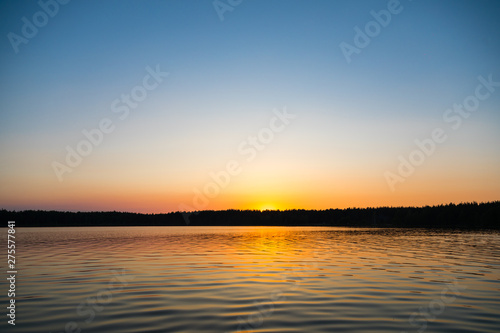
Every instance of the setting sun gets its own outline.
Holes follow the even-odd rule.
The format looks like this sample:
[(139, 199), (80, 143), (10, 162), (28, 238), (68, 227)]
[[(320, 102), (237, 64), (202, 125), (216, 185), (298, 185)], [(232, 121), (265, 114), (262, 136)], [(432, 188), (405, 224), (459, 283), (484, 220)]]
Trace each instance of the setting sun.
[(259, 210), (261, 211), (272, 210), (276, 210), (278, 209), (275, 205), (271, 204), (264, 204), (260, 206)]
[(407, 0), (311, 1), (222, 0), (136, 1), (0, 0), (0, 123), (0, 221), (4, 271), (0, 333), (65, 332), (338, 332), (500, 332), (500, 315), (500, 61), (500, 1)]

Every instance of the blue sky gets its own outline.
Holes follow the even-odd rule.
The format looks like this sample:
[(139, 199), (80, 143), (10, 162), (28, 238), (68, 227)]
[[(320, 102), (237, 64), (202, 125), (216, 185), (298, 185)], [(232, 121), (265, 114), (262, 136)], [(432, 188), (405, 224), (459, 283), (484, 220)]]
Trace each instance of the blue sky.
[[(442, 201), (499, 199), (500, 187), (498, 172), (500, 165), (500, 91), (481, 103), (480, 108), (441, 146), (440, 153), (430, 157), (418, 184), (428, 182), (430, 187), (402, 184), (400, 192), (384, 196), (384, 200), (366, 197), (359, 181), (373, 183), (373, 193), (388, 191), (382, 173), (397, 168), (397, 155), (411, 153), (415, 139), (428, 136), (435, 126), (443, 126), (443, 112), (475, 91), (480, 75), (500, 81), (500, 4), (495, 1), (400, 1), (401, 13), (392, 16), (389, 24), (348, 64), (338, 44), (353, 43), (355, 25), (363, 29), (373, 18), (369, 12), (387, 9), (388, 1), (243, 1), (220, 19), (211, 1), (72, 1), (59, 7), (58, 13), (15, 53), (7, 35), (11, 32), (22, 35), (23, 16), (31, 20), (41, 8), (36, 1), (2, 1), (0, 7), (0, 109), (0, 185), (0, 204), (7, 208), (82, 209), (127, 209), (142, 211), (170, 211), (189, 198), (193, 187), (202, 187), (210, 170), (216, 170), (235, 154), (238, 143), (267, 124), (273, 109), (285, 107), (298, 118), (228, 189), (208, 207), (227, 208), (230, 196), (237, 208), (255, 205), (246, 201), (245, 187), (259, 179), (271, 179), (269, 187), (286, 183), (296, 190), (296, 199), (283, 199), (282, 207), (299, 204), (301, 183), (317, 182), (316, 177), (338, 185), (336, 189), (319, 191), (325, 197), (332, 197), (331, 206), (408, 203), (413, 194), (417, 203), (438, 203), (436, 198), (425, 201), (425, 193), (434, 193), (431, 184), (452, 168), (460, 171), (449, 182), (464, 182), (463, 195), (450, 195), (451, 191), (441, 192)], [(116, 123), (116, 129), (60, 184), (50, 163), (64, 160), (66, 145), (75, 146), (82, 138), (81, 130), (95, 127), (103, 117), (112, 117), (110, 103), (142, 82), (147, 66), (157, 66), (170, 74), (125, 121)], [(165, 204), (152, 207), (145, 203), (129, 206), (93, 204), (91, 193), (116, 193), (123, 184), (127, 191), (143, 188), (143, 196), (165, 197)], [(477, 174), (487, 172), (490, 181), (481, 180), (469, 196), (466, 190)], [(22, 194), (34, 186), (49, 194)], [(325, 208), (327, 204), (312, 205), (303, 199), (305, 208)], [(132, 195), (123, 201), (135, 203)], [(282, 182), (272, 183), (284, 174)]]

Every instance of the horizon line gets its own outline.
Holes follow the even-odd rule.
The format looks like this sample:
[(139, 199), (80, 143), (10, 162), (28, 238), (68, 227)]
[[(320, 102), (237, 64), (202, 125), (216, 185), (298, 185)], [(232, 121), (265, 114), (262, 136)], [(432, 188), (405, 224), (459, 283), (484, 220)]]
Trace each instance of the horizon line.
[(0, 208), (0, 212), (4, 211), (16, 213), (32, 211), (37, 212), (50, 212), (73, 213), (121, 213), (128, 214), (151, 215), (159, 215), (174, 214), (178, 213), (183, 214), (194, 214), (202, 212), (225, 212), (229, 211), (264, 212), (275, 212), (298, 211), (317, 211), (340, 210), (352, 210), (357, 209), (361, 210), (374, 209), (381, 209), (388, 208), (386, 209), (403, 208), (429, 208), (447, 206), (493, 204), (500, 203), (500, 200), (493, 200), (495, 201), (478, 202), (476, 201), (456, 203), (452, 202), (432, 205), (414, 206), (375, 206), (357, 207), (337, 208), (315, 209), (296, 208), (286, 209), (239, 209), (235, 208), (221, 209), (208, 209), (192, 211), (175, 211), (155, 213), (145, 213), (128, 211), (105, 210), (101, 211), (91, 210), (87, 211), (77, 210), (60, 210), (48, 209), (50, 210), (38, 209), (10, 210), (4, 208)]

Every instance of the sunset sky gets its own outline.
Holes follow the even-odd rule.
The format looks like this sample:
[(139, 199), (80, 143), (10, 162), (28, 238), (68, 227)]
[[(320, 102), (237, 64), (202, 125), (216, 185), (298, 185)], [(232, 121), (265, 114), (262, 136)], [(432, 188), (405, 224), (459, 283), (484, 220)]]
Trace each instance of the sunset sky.
[(37, 1), (1, 1), (0, 13), (0, 208), (85, 211), (108, 210), (155, 213), (183, 210), (222, 209), (316, 209), (379, 206), (418, 206), (455, 202), (500, 200), (500, 1), (396, 1), (262, 0), (105, 1), (68, 1), (43, 0), (45, 11)]

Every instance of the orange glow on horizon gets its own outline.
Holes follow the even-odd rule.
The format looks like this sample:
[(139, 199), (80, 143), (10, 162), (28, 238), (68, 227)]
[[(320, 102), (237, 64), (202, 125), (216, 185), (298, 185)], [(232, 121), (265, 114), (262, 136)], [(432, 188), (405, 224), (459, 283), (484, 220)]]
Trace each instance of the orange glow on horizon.
[(417, 173), (398, 186), (395, 192), (390, 191), (382, 176), (382, 172), (373, 175), (346, 171), (343, 175), (330, 175), (324, 179), (312, 173), (300, 178), (292, 174), (281, 176), (272, 172), (266, 177), (264, 171), (259, 178), (251, 173), (233, 178), (227, 187), (219, 189), (216, 195), (209, 196), (203, 193), (207, 179), (197, 179), (186, 185), (166, 181), (160, 182), (152, 176), (145, 177), (143, 184), (136, 179), (129, 182), (119, 182), (113, 178), (109, 179), (102, 177), (95, 179), (74, 178), (53, 185), (49, 179), (38, 180), (27, 198), (25, 189), (16, 186), (16, 179), (10, 179), (4, 182), (4, 193), (0, 194), (1, 209), (16, 210), (30, 209), (80, 211), (118, 211), (144, 213), (164, 213), (180, 211), (221, 210), (233, 209), (244, 210), (280, 210), (299, 209), (314, 210), (398, 206), (420, 206), (467, 202), (488, 202), (500, 200), (499, 186), (500, 176), (491, 172), (476, 176), (472, 174), (467, 176), (451, 170), (448, 174), (426, 175), (422, 172)]
[(275, 205), (271, 204), (264, 204), (262, 205), (261, 205), (259, 209), (260, 211), (273, 210), (278, 210), (278, 209)]

